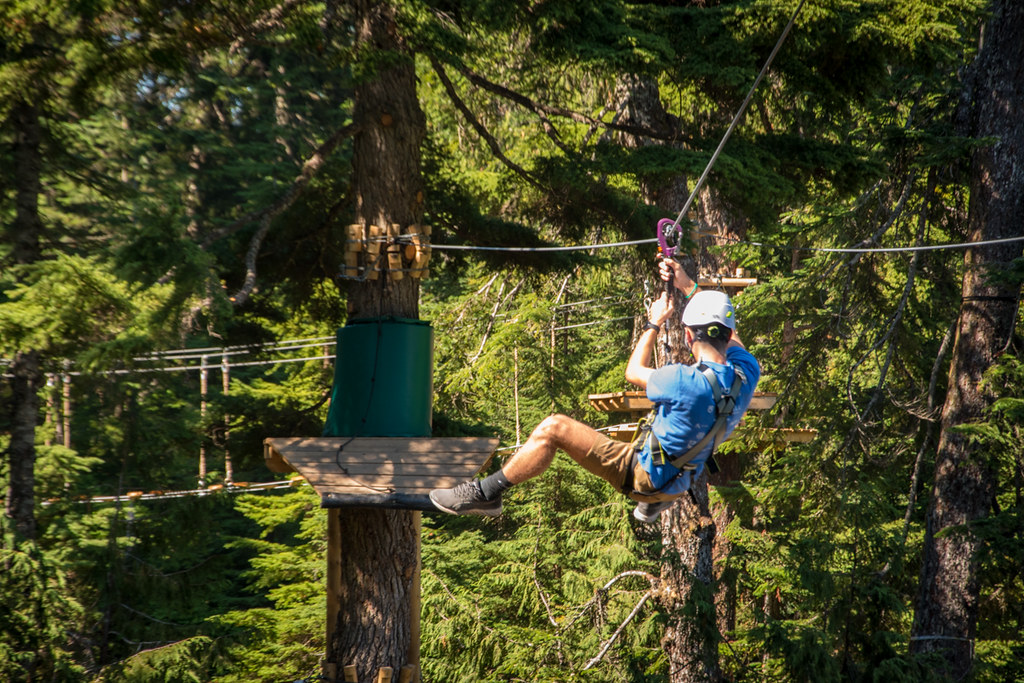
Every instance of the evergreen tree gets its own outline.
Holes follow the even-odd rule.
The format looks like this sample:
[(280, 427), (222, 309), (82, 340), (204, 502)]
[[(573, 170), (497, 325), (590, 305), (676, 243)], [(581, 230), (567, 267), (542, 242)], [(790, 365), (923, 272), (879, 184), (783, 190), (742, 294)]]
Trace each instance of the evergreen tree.
[[(934, 486), (928, 512), (922, 569), (910, 649), (917, 653), (939, 652), (945, 661), (937, 673), (961, 679), (969, 674), (974, 665), (974, 643), (978, 636), (980, 588), (978, 569), (983, 539), (971, 528), (991, 511), (999, 487), (995, 477), (998, 458), (987, 454), (964, 429), (979, 421), (1009, 387), (995, 381), (983, 382), (984, 375), (998, 363), (998, 358), (1012, 347), (1023, 281), (1011, 269), (1024, 261), (1019, 242), (972, 247), (965, 252), (963, 288), (936, 458)], [(1005, 68), (1023, 58), (1024, 8), (1014, 3), (993, 2), (965, 100), (970, 103), (971, 135), (980, 140), (995, 138), (994, 142), (980, 146), (972, 153), (968, 234), (972, 242), (1024, 237), (1024, 199), (1015, 169), (1024, 168), (1024, 127), (1007, 114), (1006, 103), (1024, 98), (1024, 77), (1016, 67)]]

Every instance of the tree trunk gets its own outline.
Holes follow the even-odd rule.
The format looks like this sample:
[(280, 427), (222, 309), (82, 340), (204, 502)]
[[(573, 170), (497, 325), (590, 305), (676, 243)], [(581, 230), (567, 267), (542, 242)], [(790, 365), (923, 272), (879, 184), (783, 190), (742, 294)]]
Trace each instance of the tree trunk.
[[(971, 524), (985, 517), (992, 503), (994, 483), (988, 455), (970, 439), (954, 431), (959, 426), (981, 421), (995, 397), (993, 390), (981, 386), (982, 376), (1008, 344), (1013, 330), (1020, 287), (993, 284), (989, 274), (1007, 269), (1009, 263), (1021, 255), (1021, 242), (976, 247), (966, 251), (962, 300), (936, 459), (935, 480), (927, 521), (924, 554), (910, 647), (912, 653), (940, 653), (948, 674), (959, 681), (971, 671), (977, 627), (980, 588), (977, 573), (980, 542)], [(971, 99), (972, 133), (976, 138), (993, 137), (998, 141), (975, 152), (971, 166), (971, 194), (968, 219), (971, 242), (1024, 235), (1024, 124), (1014, 111), (1024, 96), (1024, 6), (1016, 0), (995, 0), (966, 92)]]
[[(397, 673), (406, 664), (418, 664), (419, 596), (419, 513), (397, 510), (331, 509), (330, 532), (339, 542), (341, 557), (328, 558), (338, 569), (336, 614), (327, 616), (333, 625), (327, 659), (340, 667), (355, 665), (359, 681), (375, 680), (380, 668), (389, 666)], [(394, 7), (386, 2), (354, 0), (351, 5), (357, 36), (357, 51), (378, 67), (355, 90), (354, 120), (360, 131), (354, 137), (354, 192), (356, 221), (366, 226), (411, 225), (422, 221), (423, 185), (420, 173), (420, 146), (425, 133), (425, 118), (418, 104), (413, 57), (397, 32)], [(351, 283), (348, 292), (348, 318), (418, 317), (418, 281), (406, 276), (398, 279), (380, 271), (378, 279)]]
[(670, 664), (669, 682), (674, 683), (700, 683), (720, 680), (721, 674), (718, 658), (719, 639), (716, 615), (713, 552), (716, 540), (716, 525), (710, 514), (707, 476), (705, 472), (691, 487), (693, 499), (688, 496), (661, 515), (664, 555), (661, 573), (662, 589), (660, 603), (669, 613), (669, 621), (662, 639), (662, 645)]
[[(39, 409), (39, 391), (43, 382), (38, 351), (27, 349), (16, 354), (11, 365), (12, 421), (11, 441), (8, 448), (10, 477), (5, 506), (5, 513), (20, 536), (27, 539), (35, 539), (34, 497), (35, 431)], [(18, 103), (12, 109), (11, 118), (15, 131), (13, 148), (16, 214), (4, 237), (12, 246), (12, 257), (19, 266), (39, 261), (42, 226), (38, 205), (42, 185), (41, 129), (38, 109), (26, 103)]]
[[(719, 641), (715, 607), (715, 570), (713, 555), (716, 542), (716, 524), (709, 511), (708, 479), (702, 475), (692, 486), (694, 497), (688, 496), (661, 516), (663, 549), (661, 580), (658, 603), (669, 619), (662, 641), (669, 665), (671, 683), (715, 681), (721, 677), (717, 649)], [(664, 109), (656, 83), (636, 76), (626, 76), (618, 88), (623, 122), (651, 129), (663, 135), (670, 135), (678, 129), (679, 121)], [(658, 206), (674, 217), (690, 195), (685, 176), (680, 175), (667, 182), (652, 183), (641, 178), (641, 191), (645, 202)], [(681, 324), (674, 322), (666, 327), (667, 353), (660, 358), (663, 363), (684, 363), (693, 360), (685, 346)], [(694, 280), (699, 275), (690, 256), (681, 255), (684, 266)], [(680, 312), (686, 303), (681, 293), (673, 289), (675, 307)], [(644, 141), (629, 137), (622, 141), (627, 146), (641, 146)], [(640, 277), (650, 277), (646, 271)]]
[(36, 527), (34, 515), (34, 493), (35, 431), (39, 408), (38, 393), (43, 383), (38, 354), (33, 351), (16, 353), (10, 368), (12, 376), (12, 425), (9, 452), (9, 488), (6, 503), (6, 515), (11, 520), (18, 535), (25, 539), (35, 539)]

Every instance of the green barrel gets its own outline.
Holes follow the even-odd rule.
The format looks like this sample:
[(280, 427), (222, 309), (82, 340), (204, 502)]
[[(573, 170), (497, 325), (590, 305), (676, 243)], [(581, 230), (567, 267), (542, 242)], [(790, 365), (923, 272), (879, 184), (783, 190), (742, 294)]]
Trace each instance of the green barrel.
[(402, 318), (352, 320), (338, 330), (334, 381), (329, 412), (323, 435), (329, 437), (431, 436), (433, 332), (429, 322)]

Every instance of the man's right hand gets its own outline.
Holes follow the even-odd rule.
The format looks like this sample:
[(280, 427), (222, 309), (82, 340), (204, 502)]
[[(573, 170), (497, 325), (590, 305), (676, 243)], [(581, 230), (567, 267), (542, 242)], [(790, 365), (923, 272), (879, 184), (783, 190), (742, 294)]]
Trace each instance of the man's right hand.
[(685, 293), (692, 289), (694, 283), (685, 272), (681, 264), (673, 259), (660, 258), (659, 263), (659, 274), (662, 281), (668, 282), (672, 282), (676, 288)]

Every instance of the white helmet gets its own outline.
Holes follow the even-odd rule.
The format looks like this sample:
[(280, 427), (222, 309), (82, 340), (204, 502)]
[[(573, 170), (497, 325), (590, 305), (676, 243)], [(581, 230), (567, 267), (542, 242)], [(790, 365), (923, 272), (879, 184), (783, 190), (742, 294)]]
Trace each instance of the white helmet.
[(689, 327), (696, 327), (717, 323), (725, 326), (732, 330), (736, 330), (736, 323), (735, 310), (728, 296), (724, 292), (708, 290), (697, 292), (686, 306), (682, 314), (682, 323)]

